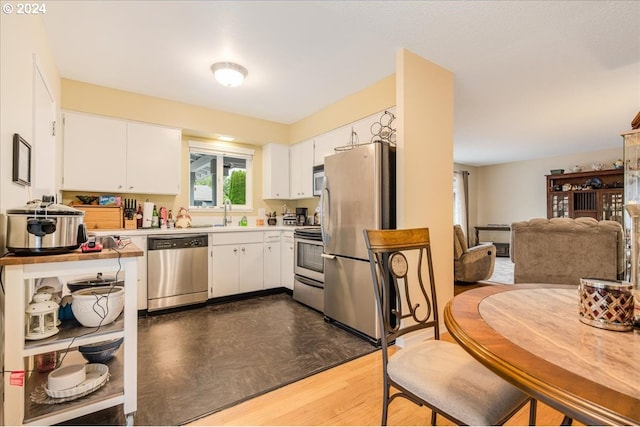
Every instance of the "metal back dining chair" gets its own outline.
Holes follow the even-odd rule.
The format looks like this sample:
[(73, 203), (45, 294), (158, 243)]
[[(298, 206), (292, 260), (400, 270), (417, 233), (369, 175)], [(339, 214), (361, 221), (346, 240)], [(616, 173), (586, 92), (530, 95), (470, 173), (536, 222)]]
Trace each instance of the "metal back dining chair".
[[(426, 406), (432, 410), (431, 424), (435, 425), (437, 413), (460, 425), (502, 425), (530, 400), (530, 425), (535, 423), (536, 401), (492, 372), (476, 360), (455, 343), (440, 340), (439, 321), (429, 231), (428, 227), (399, 230), (363, 230), (368, 251), (381, 335), (381, 343), (383, 362), (383, 395), (382, 426), (387, 424), (388, 406), (397, 397), (404, 397), (421, 406)], [(396, 339), (408, 333), (426, 329), (433, 330), (433, 339), (421, 339), (419, 343), (408, 345), (389, 356), (389, 347)], [(396, 390), (391, 395), (391, 386)]]

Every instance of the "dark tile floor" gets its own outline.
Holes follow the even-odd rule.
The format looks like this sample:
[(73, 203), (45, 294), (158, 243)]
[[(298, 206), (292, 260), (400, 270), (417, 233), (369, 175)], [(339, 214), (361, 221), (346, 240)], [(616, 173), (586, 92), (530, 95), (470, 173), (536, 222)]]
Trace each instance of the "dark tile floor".
[[(222, 304), (208, 305), (199, 308), (139, 318), (138, 325), (138, 408), (134, 422), (138, 425), (179, 425), (346, 361), (370, 352), (376, 349), (367, 341), (363, 340), (324, 320), (322, 315), (296, 302), (286, 292)], [(119, 407), (80, 418), (65, 424), (100, 425), (124, 425), (123, 410)]]

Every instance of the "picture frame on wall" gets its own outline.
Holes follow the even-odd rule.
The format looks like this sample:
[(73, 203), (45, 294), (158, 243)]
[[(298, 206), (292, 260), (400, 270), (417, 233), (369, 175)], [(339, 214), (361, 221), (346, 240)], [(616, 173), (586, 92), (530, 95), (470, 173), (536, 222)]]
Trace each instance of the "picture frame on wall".
[(30, 186), (31, 184), (31, 145), (26, 140), (16, 133), (13, 138), (13, 182), (17, 183), (21, 185)]

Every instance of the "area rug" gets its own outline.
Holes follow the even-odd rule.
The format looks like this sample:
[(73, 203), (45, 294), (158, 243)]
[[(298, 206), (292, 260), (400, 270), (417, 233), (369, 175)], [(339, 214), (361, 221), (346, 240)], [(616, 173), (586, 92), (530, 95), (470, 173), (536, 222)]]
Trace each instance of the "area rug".
[(496, 257), (493, 274), (490, 278), (482, 282), (488, 282), (492, 284), (514, 284), (514, 264), (509, 257)]
[[(196, 309), (140, 318), (138, 324), (138, 408), (134, 421), (136, 425), (181, 425), (369, 353), (377, 349), (370, 343), (324, 320), (323, 315), (296, 302), (285, 293), (216, 305), (209, 305)], [(80, 418), (65, 424), (76, 425), (124, 425), (123, 409), (119, 407)]]

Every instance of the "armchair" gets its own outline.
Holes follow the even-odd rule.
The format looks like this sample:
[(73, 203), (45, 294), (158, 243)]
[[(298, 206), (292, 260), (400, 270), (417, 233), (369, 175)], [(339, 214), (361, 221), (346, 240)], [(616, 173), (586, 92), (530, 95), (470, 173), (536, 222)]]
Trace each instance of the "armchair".
[(469, 248), (461, 226), (456, 224), (454, 227), (454, 280), (457, 282), (463, 282), (470, 283), (488, 279), (492, 276), (495, 264), (496, 250), (495, 245), (488, 243), (482, 244)]

